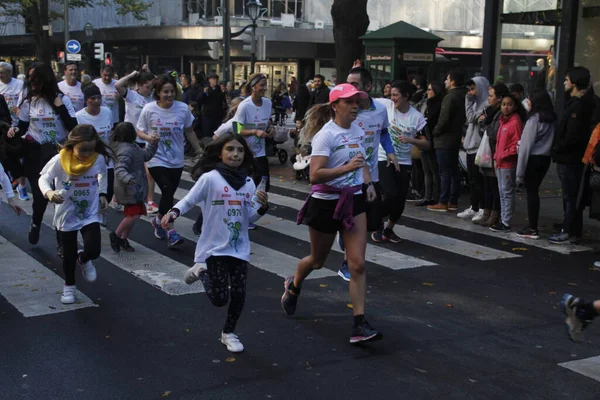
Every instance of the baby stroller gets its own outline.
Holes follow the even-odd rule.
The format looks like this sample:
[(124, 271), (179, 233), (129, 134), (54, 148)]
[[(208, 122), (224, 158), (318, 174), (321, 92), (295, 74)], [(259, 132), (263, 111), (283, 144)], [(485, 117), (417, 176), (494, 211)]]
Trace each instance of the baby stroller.
[(272, 138), (267, 138), (265, 144), (266, 150), (266, 154), (268, 157), (277, 156), (281, 164), (285, 164), (288, 159), (288, 152), (284, 149), (280, 149), (276, 146), (286, 142), (288, 138), (288, 134), (289, 130), (284, 126), (285, 122), (283, 121), (283, 125), (273, 123), (272, 125), (274, 129), (274, 134)]

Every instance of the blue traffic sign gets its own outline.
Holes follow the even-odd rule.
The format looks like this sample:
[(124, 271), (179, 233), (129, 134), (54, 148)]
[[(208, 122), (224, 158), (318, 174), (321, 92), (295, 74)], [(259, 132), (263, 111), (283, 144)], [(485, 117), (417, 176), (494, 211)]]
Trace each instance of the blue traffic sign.
[(76, 54), (80, 52), (81, 48), (81, 47), (80, 43), (76, 40), (69, 40), (66, 45), (67, 52), (69, 53)]

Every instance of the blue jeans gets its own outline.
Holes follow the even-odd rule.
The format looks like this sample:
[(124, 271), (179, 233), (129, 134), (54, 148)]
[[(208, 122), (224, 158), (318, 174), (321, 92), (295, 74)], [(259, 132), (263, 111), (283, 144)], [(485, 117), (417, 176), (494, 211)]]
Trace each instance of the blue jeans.
[(501, 207), (501, 220), (503, 224), (510, 227), (511, 226), (515, 202), (515, 190), (516, 168), (498, 168), (497, 175)]
[(458, 164), (458, 157), (459, 151), (450, 149), (436, 149), (436, 155), (438, 164), (440, 179), (440, 196), (439, 203), (444, 204), (450, 204), (457, 205), (460, 194), (460, 174)]
[(571, 236), (582, 237), (583, 221), (583, 207), (578, 207), (577, 202), (578, 194), (583, 172), (583, 164), (579, 163), (577, 164), (557, 164), (557, 171), (561, 184), (563, 199), (564, 218), (563, 223), (563, 230)]

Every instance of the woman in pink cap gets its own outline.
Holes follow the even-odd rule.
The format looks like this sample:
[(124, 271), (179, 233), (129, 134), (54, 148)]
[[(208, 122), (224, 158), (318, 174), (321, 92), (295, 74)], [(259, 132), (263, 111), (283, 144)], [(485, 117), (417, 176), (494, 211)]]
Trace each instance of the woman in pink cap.
[[(325, 112), (332, 118), (318, 131), (312, 140), (312, 154), (310, 166), (310, 180), (313, 184), (311, 193), (298, 216), (298, 223), (308, 224), (311, 242), (311, 254), (299, 262), (295, 276), (288, 277), (285, 281), (285, 290), (281, 301), (282, 307), (288, 315), (294, 314), (303, 282), (313, 270), (322, 268), (333, 244), (337, 232), (339, 232), (345, 244), (347, 259), (351, 276), (349, 288), (353, 306), (354, 318), (350, 343), (357, 343), (381, 338), (381, 334), (370, 326), (364, 317), (365, 309), (366, 277), (365, 273), (366, 227), (366, 209), (365, 196), (369, 202), (377, 198), (368, 168), (364, 168), (366, 155), (364, 144), (364, 131), (352, 122), (356, 119), (362, 99), (367, 99), (368, 95), (349, 84), (341, 84), (331, 90), (329, 96), (330, 103), (314, 106), (310, 118), (317, 118)], [(307, 121), (307, 126), (313, 125), (311, 121)]]

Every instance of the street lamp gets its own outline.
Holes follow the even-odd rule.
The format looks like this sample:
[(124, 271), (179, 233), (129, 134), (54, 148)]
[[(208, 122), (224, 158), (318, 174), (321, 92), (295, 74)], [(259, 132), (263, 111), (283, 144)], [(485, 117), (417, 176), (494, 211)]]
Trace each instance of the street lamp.
[(256, 20), (259, 18), (262, 7), (262, 5), (259, 0), (249, 0), (246, 5), (247, 11), (249, 16), (252, 21), (252, 33), (251, 56), (251, 67), (250, 69), (252, 75), (255, 71), (256, 53)]
[(88, 40), (90, 40), (93, 34), (93, 28), (92, 24), (88, 22), (88, 23), (85, 24), (84, 27), (85, 34)]

